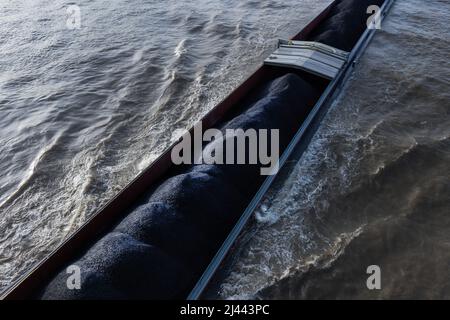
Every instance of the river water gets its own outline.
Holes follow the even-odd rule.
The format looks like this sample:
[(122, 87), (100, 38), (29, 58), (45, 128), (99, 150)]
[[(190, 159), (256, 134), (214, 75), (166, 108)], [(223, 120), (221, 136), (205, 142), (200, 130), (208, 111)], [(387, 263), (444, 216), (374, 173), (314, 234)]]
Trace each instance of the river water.
[[(0, 235), (0, 291), (4, 289), (54, 248), (161, 153), (171, 143), (171, 134), (176, 129), (189, 127), (249, 75), (272, 50), (278, 38), (289, 38), (332, 1), (318, 0), (285, 1), (217, 0), (167, 1), (90, 1), (4, 0), (0, 5)], [(305, 155), (291, 164), (284, 180), (278, 182), (256, 214), (257, 225), (247, 238), (217, 296), (223, 298), (394, 297), (398, 296), (449, 297), (449, 216), (449, 117), (448, 18), (450, 11), (447, 1), (398, 0), (382, 30), (378, 33), (338, 103), (334, 105)], [(366, 279), (365, 265), (378, 264), (382, 268), (384, 290), (375, 292), (360, 289)], [(81, 28), (68, 29), (66, 9), (71, 5), (79, 5)]]
[[(232, 299), (243, 298), (280, 299), (386, 299), (395, 298), (430, 299), (450, 299), (450, 67), (449, 63), (450, 35), (450, 2), (441, 0), (424, 1), (416, 0), (397, 1), (387, 19), (362, 58), (352, 78), (324, 120), (304, 155), (291, 161), (282, 174), (286, 177), (276, 183), (256, 213), (257, 223), (241, 242), (240, 249), (230, 260), (230, 272), (212, 297)], [(379, 266), (381, 290), (369, 290), (367, 268), (373, 265)]]
[[(328, 4), (330, 0), (245, 1), (239, 0), (143, 1), (121, 0), (116, 1), (4, 0), (0, 5), (0, 292), (53, 249), (160, 154), (170, 143), (173, 130), (189, 127), (255, 70), (261, 62), (273, 49), (278, 37), (287, 38), (297, 33), (305, 24)], [(73, 12), (67, 12), (71, 5), (79, 5), (80, 29), (74, 28)]]

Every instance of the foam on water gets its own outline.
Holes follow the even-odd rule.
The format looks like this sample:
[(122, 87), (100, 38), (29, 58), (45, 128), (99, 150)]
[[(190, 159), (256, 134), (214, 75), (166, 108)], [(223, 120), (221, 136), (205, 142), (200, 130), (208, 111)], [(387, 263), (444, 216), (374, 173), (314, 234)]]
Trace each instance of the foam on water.
[(66, 27), (68, 2), (39, 0), (22, 2), (7, 1), (0, 4), (0, 128), (0, 244), (0, 291), (44, 257), (149, 164), (160, 155), (171, 142), (172, 132), (189, 127), (229, 93), (252, 72), (273, 48), (278, 38), (292, 36), (331, 0), (285, 1), (282, 6), (276, 1), (207, 1), (203, 0), (168, 2), (149, 1), (130, 6), (129, 1), (79, 1), (82, 28), (70, 30)]
[[(450, 178), (450, 142), (449, 67), (447, 63), (450, 31), (447, 22), (450, 8), (443, 0), (426, 1), (406, 0), (397, 1), (382, 28), (375, 37), (343, 92), (326, 117), (307, 150), (299, 160), (294, 157), (281, 174), (285, 178), (277, 181), (256, 213), (256, 224), (243, 239), (217, 292), (208, 292), (209, 297), (220, 298), (329, 298), (450, 298), (448, 267), (450, 261), (448, 239), (450, 224), (448, 213), (450, 206), (449, 184)], [(366, 285), (366, 268), (372, 264), (381, 265), (384, 290), (368, 291)]]

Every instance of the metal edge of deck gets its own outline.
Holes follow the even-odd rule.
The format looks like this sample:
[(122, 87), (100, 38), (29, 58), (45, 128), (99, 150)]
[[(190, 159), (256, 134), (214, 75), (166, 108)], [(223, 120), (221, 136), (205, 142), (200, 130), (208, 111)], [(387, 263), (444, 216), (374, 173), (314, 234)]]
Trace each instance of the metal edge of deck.
[[(321, 108), (329, 102), (340, 93), (343, 83), (347, 78), (372, 38), (374, 36), (376, 29), (372, 29), (366, 28), (366, 29), (350, 53), (347, 64), (340, 71), (333, 81), (331, 81), (287, 147), (280, 158), (279, 163), (279, 171), (283, 166), (319, 112)], [(277, 175), (273, 175), (267, 177), (258, 191), (234, 227), (193, 289), (188, 296), (186, 300), (198, 300), (201, 296), (212, 278), (218, 269), (236, 240), (243, 230), (252, 214), (275, 179)], [(383, 4), (380, 10), (380, 21), (382, 21), (388, 12), (395, 0), (386, 0)], [(339, 89), (336, 93), (336, 91), (339, 85)]]
[[(130, 202), (130, 198), (137, 200), (140, 196), (133, 196), (132, 193), (137, 191), (139, 193), (142, 188), (142, 184), (150, 185), (159, 179), (168, 169), (167, 158), (170, 163), (170, 153), (172, 149), (182, 138), (168, 147), (157, 159), (134, 178), (117, 194), (111, 199), (82, 224), (78, 229), (40, 261), (34, 265), (25, 274), (21, 276), (10, 286), (0, 293), (0, 300), (15, 300), (31, 298), (32, 293), (43, 282), (42, 278), (49, 278), (46, 274), (50, 272), (54, 272), (59, 268), (54, 266), (63, 260), (67, 261), (67, 257), (70, 251), (80, 251), (81, 243), (85, 241), (91, 241), (101, 233), (101, 231), (92, 230), (111, 219), (117, 219), (118, 215), (116, 212), (122, 210), (125, 205), (120, 201)], [(249, 76), (235, 89), (199, 120), (202, 122), (204, 130), (213, 125), (218, 121), (223, 118), (224, 113), (228, 112), (228, 106), (233, 106), (254, 87), (260, 77), (264, 76), (267, 70), (263, 64), (255, 68), (255, 71)], [(334, 0), (305, 26), (299, 33), (295, 35), (292, 39), (300, 39), (309, 35), (314, 29), (328, 14), (332, 7), (336, 4), (336, 0)], [(198, 121), (187, 131), (192, 132)], [(50, 270), (43, 270), (45, 265), (47, 267), (51, 266)], [(119, 207), (113, 208), (117, 203)], [(74, 250), (68, 249), (75, 246)], [(95, 233), (93, 237), (90, 233)]]

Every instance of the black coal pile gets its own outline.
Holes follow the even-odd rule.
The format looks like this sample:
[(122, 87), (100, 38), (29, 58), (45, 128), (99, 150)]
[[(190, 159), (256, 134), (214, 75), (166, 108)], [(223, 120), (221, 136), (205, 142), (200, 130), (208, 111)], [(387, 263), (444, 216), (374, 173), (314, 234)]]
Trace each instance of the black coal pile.
[(320, 25), (310, 37), (310, 40), (316, 41), (350, 52), (358, 40), (367, 27), (367, 21), (372, 14), (367, 12), (368, 7), (374, 5), (381, 7), (385, 0), (341, 0), (333, 7), (328, 18), (323, 22)]
[[(65, 267), (50, 283), (40, 296), (44, 299), (168, 299), (185, 297), (221, 245), (265, 177), (260, 174), (261, 162), (253, 165), (245, 164), (205, 164), (192, 166), (184, 172), (166, 179), (144, 202), (125, 217), (119, 224), (79, 258), (70, 263), (79, 267), (81, 272), (81, 290), (69, 290), (66, 283), (68, 276)], [(279, 129), (279, 144), (281, 153), (301, 124), (318, 97), (318, 92), (298, 76), (293, 74), (289, 74), (271, 82), (260, 88), (257, 99), (248, 105), (242, 105), (241, 109), (245, 111), (219, 127), (225, 133), (226, 129)]]

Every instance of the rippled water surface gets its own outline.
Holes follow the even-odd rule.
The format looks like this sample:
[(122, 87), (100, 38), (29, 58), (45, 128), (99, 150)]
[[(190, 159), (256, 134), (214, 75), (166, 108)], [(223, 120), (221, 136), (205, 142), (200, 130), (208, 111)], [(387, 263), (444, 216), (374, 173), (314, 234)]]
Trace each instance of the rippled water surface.
[[(252, 1), (248, 0), (136, 1), (81, 0), (73, 2), (57, 0), (2, 0), (0, 6), (0, 291), (47, 254), (80, 225), (90, 215), (122, 188), (169, 145), (174, 129), (188, 127), (250, 74), (273, 48), (277, 38), (286, 38), (294, 34), (331, 1), (327, 0)], [(67, 29), (67, 7), (74, 4), (80, 7), (81, 29)]]
[[(302, 298), (450, 298), (450, 67), (449, 63), (450, 35), (450, 3), (445, 0), (398, 0), (394, 6), (381, 30), (377, 33), (345, 89), (324, 120), (309, 148), (301, 158), (291, 161), (283, 174), (286, 178), (278, 181), (256, 213), (257, 224), (242, 241), (240, 250), (230, 259), (231, 270), (212, 297), (231, 298), (297, 299)], [(381, 290), (369, 291), (366, 286), (368, 265), (378, 265), (381, 269)]]
[[(161, 153), (170, 143), (174, 129), (188, 127), (250, 74), (273, 48), (277, 38), (286, 38), (294, 34), (331, 1), (319, 0), (252, 1), (248, 0), (137, 1), (89, 1), (3, 0), (0, 7), (0, 292), (54, 248)], [(230, 271), (213, 298), (450, 298), (450, 139), (449, 26), (450, 6), (447, 0), (398, 0), (374, 39), (338, 101), (334, 104), (305, 154), (290, 162), (256, 214), (257, 223), (243, 240), (239, 251), (232, 258)], [(382, 271), (382, 291), (368, 291), (366, 287), (366, 266), (378, 264)], [(69, 30), (66, 25), (66, 8), (77, 3), (81, 11), (81, 29)]]

